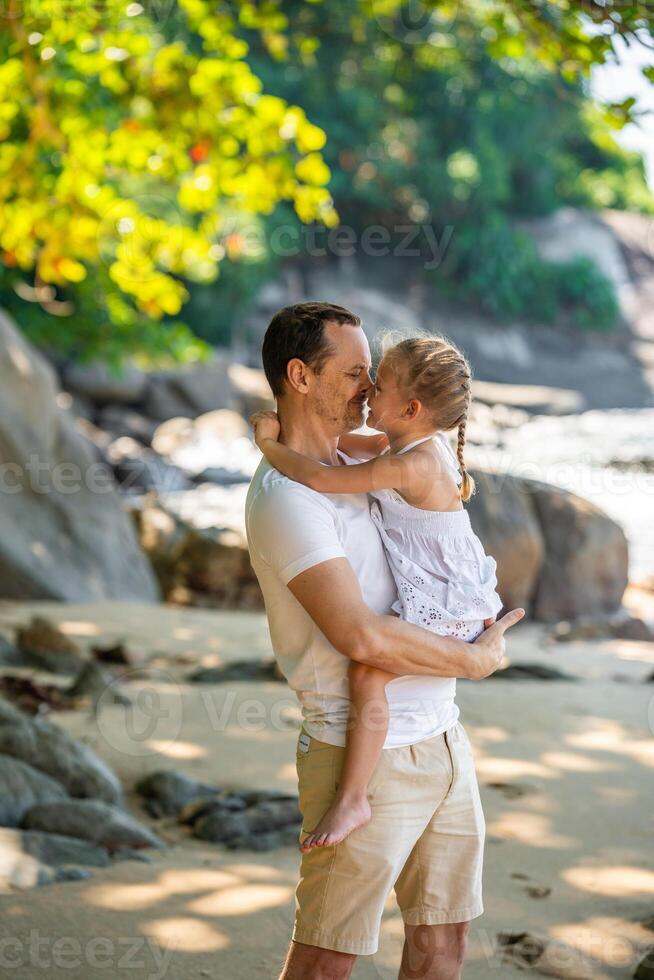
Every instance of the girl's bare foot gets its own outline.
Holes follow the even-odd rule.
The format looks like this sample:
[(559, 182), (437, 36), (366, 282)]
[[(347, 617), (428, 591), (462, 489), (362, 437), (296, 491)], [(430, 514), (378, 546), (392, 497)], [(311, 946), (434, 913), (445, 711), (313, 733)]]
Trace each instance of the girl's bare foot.
[(360, 797), (348, 798), (336, 797), (316, 827), (300, 845), (300, 850), (305, 853), (315, 847), (334, 845), (346, 838), (354, 829), (367, 823), (371, 817), (371, 808), (366, 795)]

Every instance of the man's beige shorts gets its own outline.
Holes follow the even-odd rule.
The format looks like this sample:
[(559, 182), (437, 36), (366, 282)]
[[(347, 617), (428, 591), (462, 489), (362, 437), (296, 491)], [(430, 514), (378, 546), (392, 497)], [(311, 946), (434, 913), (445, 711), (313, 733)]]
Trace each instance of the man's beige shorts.
[[(447, 732), (409, 746), (384, 749), (369, 784), (368, 794), (373, 818), (337, 845), (315, 848), (302, 856), (299, 883), (296, 890), (296, 915), (293, 939), (297, 942), (360, 955), (377, 952), (380, 924), (386, 899), (393, 885), (405, 924), (437, 924), (467, 921), (482, 914), (482, 873), (485, 824), (470, 742), (463, 726), (458, 720)], [(315, 827), (335, 795), (345, 750), (302, 733), (296, 753), (300, 806), (303, 818), (300, 841)]]

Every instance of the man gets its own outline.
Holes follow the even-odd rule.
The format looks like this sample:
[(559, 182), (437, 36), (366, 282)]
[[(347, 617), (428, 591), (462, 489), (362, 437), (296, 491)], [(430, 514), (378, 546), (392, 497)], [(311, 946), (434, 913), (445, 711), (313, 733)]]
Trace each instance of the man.
[[(348, 665), (353, 660), (400, 675), (423, 675), (424, 697), (411, 706), (410, 727), (406, 726), (406, 706), (391, 697), (392, 682), (387, 687), (390, 721), (384, 751), (368, 787), (373, 818), (336, 846), (314, 848), (303, 854), (297, 891), (295, 928), (281, 980), (348, 979), (357, 955), (375, 953), (385, 899), (394, 885), (405, 924), (405, 943), (400, 978), (419, 976), (425, 980), (455, 980), (459, 977), (470, 920), (482, 913), (481, 876), (485, 825), (469, 740), (456, 716), (434, 732), (429, 700), (429, 681), (445, 677), (483, 678), (498, 668), (504, 652), (504, 632), (525, 614), (516, 609), (488, 627), (474, 644), (422, 630), (390, 613), (397, 592), (365, 494), (322, 495), (284, 477), (263, 459), (252, 481), (246, 503), (246, 526), (252, 563), (263, 592), (274, 651), (282, 672), (300, 699), (304, 720), (296, 753), (303, 835), (311, 831), (333, 799), (343, 758), (349, 708)], [(272, 318), (263, 343), (263, 367), (278, 404), (282, 443), (329, 465), (348, 464), (337, 446), (339, 436), (359, 427), (364, 421), (366, 397), (372, 386), (369, 347), (358, 317), (334, 303), (305, 303), (282, 309)]]

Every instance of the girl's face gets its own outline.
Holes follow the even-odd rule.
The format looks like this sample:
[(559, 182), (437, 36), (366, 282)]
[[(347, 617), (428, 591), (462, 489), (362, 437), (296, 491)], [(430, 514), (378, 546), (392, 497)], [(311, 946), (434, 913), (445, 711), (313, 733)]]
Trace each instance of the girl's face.
[(406, 424), (406, 412), (409, 403), (405, 392), (400, 385), (401, 378), (397, 365), (392, 363), (389, 359), (383, 358), (378, 368), (374, 386), (368, 397), (369, 414), (366, 425), (388, 434), (403, 428)]

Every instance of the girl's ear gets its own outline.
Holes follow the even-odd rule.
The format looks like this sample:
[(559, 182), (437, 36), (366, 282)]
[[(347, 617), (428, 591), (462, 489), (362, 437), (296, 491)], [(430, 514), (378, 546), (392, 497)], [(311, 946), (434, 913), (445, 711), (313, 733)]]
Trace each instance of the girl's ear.
[(403, 414), (406, 419), (414, 422), (422, 412), (422, 403), (416, 399), (411, 399), (407, 404)]

